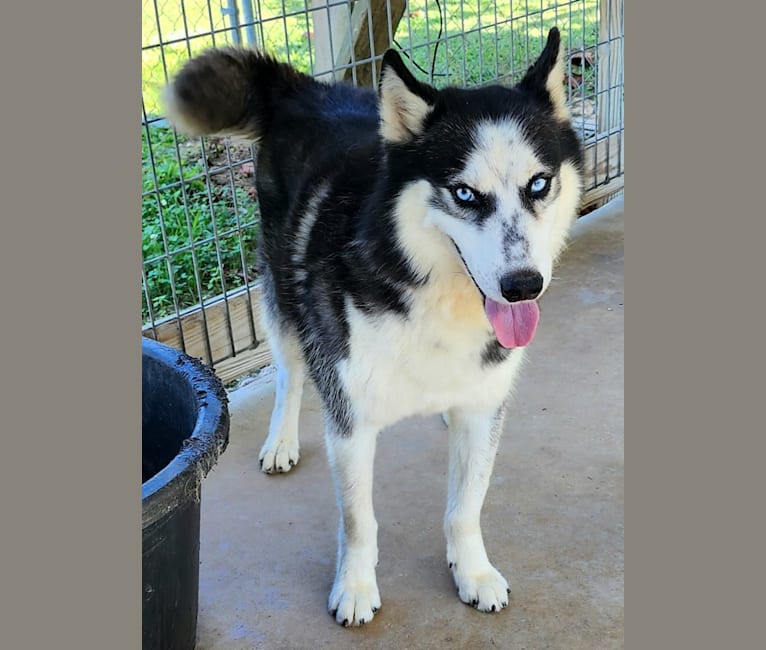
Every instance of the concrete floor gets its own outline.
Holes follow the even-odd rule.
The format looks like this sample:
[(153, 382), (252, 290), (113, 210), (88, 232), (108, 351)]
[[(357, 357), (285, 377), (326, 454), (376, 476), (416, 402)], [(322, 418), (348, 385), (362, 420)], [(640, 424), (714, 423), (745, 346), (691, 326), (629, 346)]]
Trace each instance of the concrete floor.
[(549, 291), (541, 301), (541, 322), (509, 413), (482, 519), (488, 555), (513, 588), (508, 609), (487, 615), (459, 602), (446, 564), (442, 522), (446, 488), (446, 429), (438, 417), (405, 421), (381, 434), (376, 461), (375, 507), (379, 525), (380, 560), (377, 575), (383, 606), (369, 625), (353, 629), (340, 628), (325, 610), (333, 575), (337, 511), (322, 440), (320, 406), (312, 388), (307, 389), (301, 417), (301, 460), (296, 469), (286, 475), (266, 476), (258, 468), (258, 452), (266, 434), (274, 390), (268, 372), (230, 394), (231, 424), (229, 447), (203, 485), (198, 648), (202, 650), (353, 648), (424, 648), (603, 649), (623, 646), (624, 597), (623, 586), (623, 386), (623, 214), (621, 200), (579, 221)]

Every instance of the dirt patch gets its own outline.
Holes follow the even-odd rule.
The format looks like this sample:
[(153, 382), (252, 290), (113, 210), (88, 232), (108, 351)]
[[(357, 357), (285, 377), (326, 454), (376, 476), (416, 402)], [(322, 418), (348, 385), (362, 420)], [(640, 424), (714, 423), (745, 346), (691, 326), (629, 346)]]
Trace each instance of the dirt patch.
[(257, 145), (233, 141), (226, 138), (212, 137), (206, 141), (205, 153), (208, 166), (211, 172), (211, 182), (220, 185), (228, 185), (233, 182), (234, 186), (243, 189), (251, 199), (257, 198), (254, 182), (255, 164), (257, 152)]
[[(257, 151), (257, 145), (234, 140), (224, 137), (211, 136), (205, 139), (204, 153), (205, 161), (209, 174), (210, 181), (213, 185), (239, 188), (246, 192), (251, 199), (255, 200), (257, 196), (254, 184), (255, 163)], [(180, 145), (183, 160), (203, 162), (200, 158), (200, 145), (198, 139), (192, 139)]]

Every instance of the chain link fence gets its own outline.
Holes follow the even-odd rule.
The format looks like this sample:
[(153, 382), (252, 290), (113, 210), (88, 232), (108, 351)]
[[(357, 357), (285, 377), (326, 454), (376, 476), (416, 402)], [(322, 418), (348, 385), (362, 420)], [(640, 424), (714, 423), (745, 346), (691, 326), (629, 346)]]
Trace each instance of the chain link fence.
[(268, 350), (258, 337), (257, 278), (255, 272), (255, 247), (258, 236), (258, 199), (253, 184), (256, 148), (219, 138), (188, 138), (178, 134), (165, 122), (160, 96), (166, 83), (186, 60), (212, 46), (241, 45), (262, 49), (319, 78), (375, 87), (382, 55), (388, 47), (398, 48), (417, 76), (436, 86), (457, 85), (465, 87), (517, 81), (541, 51), (549, 28), (558, 25), (567, 48), (567, 81), (573, 118), (586, 146), (586, 202), (594, 204), (623, 189), (624, 172), (623, 44), (624, 36), (623, 0), (541, 0), (409, 2), (390, 0), (143, 0), (142, 33), (142, 304), (143, 334), (182, 349), (213, 366), (226, 382), (269, 362)]

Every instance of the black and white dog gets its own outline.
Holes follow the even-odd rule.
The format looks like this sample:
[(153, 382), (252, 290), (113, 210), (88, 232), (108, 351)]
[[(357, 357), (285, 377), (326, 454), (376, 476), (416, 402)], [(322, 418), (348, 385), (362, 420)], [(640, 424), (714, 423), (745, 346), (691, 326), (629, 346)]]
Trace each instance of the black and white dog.
[(187, 62), (165, 95), (171, 120), (186, 133), (240, 135), (258, 142), (256, 181), (261, 213), (260, 265), (264, 322), (278, 370), (275, 405), (268, 435), (260, 454), (263, 472), (288, 472), (299, 460), (298, 419), (304, 379), (309, 374), (325, 407), (327, 453), (334, 477), (340, 513), (336, 577), (329, 598), (329, 609), (341, 625), (369, 623), (381, 603), (376, 581), (377, 525), (372, 506), (373, 462), (378, 431), (408, 416), (443, 413), (449, 429), (448, 499), (444, 523), (447, 557), (461, 600), (485, 612), (508, 606), (508, 583), (487, 557), (480, 527), (480, 515), (503, 425), (506, 400), (539, 320), (537, 299), (545, 292), (581, 196), (582, 152), (566, 107), (559, 31), (552, 29), (543, 52), (518, 85), (436, 89), (415, 79), (394, 51), (384, 54), (378, 95), (346, 84), (323, 84), (259, 52), (235, 48), (213, 49)]

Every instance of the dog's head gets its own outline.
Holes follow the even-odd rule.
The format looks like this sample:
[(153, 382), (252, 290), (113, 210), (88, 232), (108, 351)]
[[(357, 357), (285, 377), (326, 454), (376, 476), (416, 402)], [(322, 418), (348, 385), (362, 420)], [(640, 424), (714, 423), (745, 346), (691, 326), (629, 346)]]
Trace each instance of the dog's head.
[(455, 88), (438, 90), (415, 79), (397, 54), (391, 50), (384, 56), (380, 86), (380, 130), (387, 152), (389, 174), (400, 180), (400, 209), (420, 213), (426, 227), (438, 233), (435, 248), (449, 248), (447, 259), (465, 269), (485, 299), (485, 310), (502, 346), (526, 345), (532, 338), (539, 314), (535, 300), (545, 291), (551, 280), (554, 261), (561, 250), (580, 198), (582, 153), (566, 107), (559, 33), (554, 27), (539, 58), (516, 87), (492, 86), (467, 90)]

